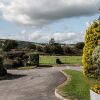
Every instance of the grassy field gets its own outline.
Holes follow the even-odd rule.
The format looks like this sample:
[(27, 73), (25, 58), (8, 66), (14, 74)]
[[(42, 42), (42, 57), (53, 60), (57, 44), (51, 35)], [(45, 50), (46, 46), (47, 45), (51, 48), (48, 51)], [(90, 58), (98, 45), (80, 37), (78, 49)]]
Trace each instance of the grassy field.
[(40, 64), (49, 65), (56, 65), (56, 58), (59, 58), (60, 59), (62, 63), (66, 64), (75, 65), (81, 65), (82, 63), (82, 59), (81, 61), (82, 57), (80, 56), (40, 56)]
[(87, 78), (83, 76), (82, 72), (71, 70), (65, 70), (64, 72), (69, 75), (71, 76), (71, 81), (69, 81), (69, 83), (59, 87), (58, 89), (59, 89), (61, 95), (63, 95), (65, 97), (69, 98), (71, 100), (90, 100), (89, 93), (90, 87), (94, 84), (100, 84), (100, 81), (98, 81), (91, 79), (87, 79)]

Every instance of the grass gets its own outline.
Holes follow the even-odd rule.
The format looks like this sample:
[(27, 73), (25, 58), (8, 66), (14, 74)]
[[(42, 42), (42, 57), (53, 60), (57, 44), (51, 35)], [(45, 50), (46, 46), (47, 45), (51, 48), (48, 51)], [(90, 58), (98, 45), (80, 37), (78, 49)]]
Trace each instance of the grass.
[[(57, 66), (56, 62), (56, 58), (59, 58), (63, 64), (74, 65), (81, 65), (82, 64), (81, 59), (82, 59), (81, 56), (40, 56), (40, 61), (39, 62), (41, 67), (51, 67), (55, 65)], [(27, 66), (25, 67), (20, 67), (16, 69), (32, 69), (35, 67), (31, 66)]]
[(71, 79), (68, 83), (69, 84), (60, 85), (62, 86), (58, 87), (59, 93), (63, 96), (69, 98), (71, 100), (90, 100), (89, 94), (90, 96), (89, 91), (91, 86), (95, 84), (100, 84), (100, 81), (99, 81), (92, 79), (87, 79), (87, 78), (83, 76), (82, 72), (71, 70), (64, 70), (65, 73), (69, 75), (70, 75)]
[(23, 67), (18, 67), (17, 69), (21, 70), (30, 69), (34, 69), (36, 67), (34, 66), (27, 66)]
[(60, 59), (62, 63), (72, 65), (81, 65), (82, 64), (81, 60), (82, 62), (81, 58), (82, 60), (81, 56), (40, 56), (40, 64), (42, 64), (46, 65), (44, 64), (49, 65), (47, 64), (52, 65), (56, 65), (56, 58), (59, 58)]

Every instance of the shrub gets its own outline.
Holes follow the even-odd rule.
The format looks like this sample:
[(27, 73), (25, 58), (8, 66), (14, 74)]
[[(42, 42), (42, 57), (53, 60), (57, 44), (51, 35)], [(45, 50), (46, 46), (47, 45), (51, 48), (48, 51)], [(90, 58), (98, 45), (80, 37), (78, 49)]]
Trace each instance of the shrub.
[(14, 67), (13, 64), (14, 66), (14, 61), (10, 59), (4, 59), (4, 67), (7, 67), (5, 68), (10, 69)]
[(7, 74), (7, 70), (3, 67), (3, 58), (4, 57), (0, 56), (0, 76), (3, 76)]
[(34, 44), (29, 44), (27, 48), (28, 50), (28, 48), (31, 49), (36, 50), (36, 45)]
[(18, 44), (15, 40), (7, 40), (3, 43), (5, 44), (2, 46), (3, 51), (10, 51), (8, 50), (13, 49), (17, 48)]
[(26, 52), (20, 51), (13, 51), (15, 52), (9, 51), (11, 52), (7, 52), (5, 55), (4, 66), (7, 68), (14, 68), (22, 66), (26, 66), (27, 64), (28, 59), (29, 57), (24, 53)]
[(8, 51), (5, 55), (6, 58), (13, 59), (17, 57), (23, 58), (24, 55), (25, 57), (25, 52), (21, 51), (13, 51), (15, 52), (11, 51), (9, 53)]
[(14, 59), (5, 59), (4, 62), (4, 67), (6, 67), (8, 69), (13, 69), (24, 65), (21, 59), (19, 58), (15, 58), (17, 59), (12, 60)]
[(39, 54), (33, 54), (33, 53), (29, 55), (29, 62), (32, 66), (33, 65), (39, 66)]
[(36, 46), (36, 50), (39, 52), (43, 52), (43, 47), (41, 46)]
[[(83, 71), (86, 76), (90, 77), (94, 77), (95, 75), (95, 70), (93, 70), (92, 69), (93, 69), (93, 64), (91, 58), (94, 48), (98, 45), (98, 41), (100, 38), (100, 21), (98, 20), (97, 20), (93, 22), (86, 31), (85, 40), (85, 45), (83, 51), (83, 58), (82, 56), (83, 68), (84, 70)], [(92, 72), (91, 74), (90, 70), (92, 70), (92, 71)]]
[(3, 65), (3, 58), (4, 57), (0, 56), (0, 67), (4, 66)]
[(93, 67), (95, 68), (95, 77), (98, 79), (100, 79), (100, 46), (97, 46), (94, 50), (92, 56)]
[(100, 86), (98, 85), (94, 85), (91, 89), (95, 92), (99, 94), (100, 94)]
[(79, 43), (75, 44), (75, 47), (78, 49), (83, 49), (84, 47), (84, 42), (77, 42)]

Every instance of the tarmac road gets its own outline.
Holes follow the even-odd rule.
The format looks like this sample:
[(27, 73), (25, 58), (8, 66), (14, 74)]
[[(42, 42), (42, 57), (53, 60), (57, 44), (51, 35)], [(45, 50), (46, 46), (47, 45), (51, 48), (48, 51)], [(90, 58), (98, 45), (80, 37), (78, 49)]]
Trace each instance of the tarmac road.
[(63, 67), (59, 67), (43, 68), (39, 68), (27, 70), (8, 70), (8, 73), (12, 73), (11, 74), (7, 76), (7, 77), (2, 80), (0, 80), (0, 100), (59, 100), (55, 97), (54, 92), (56, 87), (64, 82), (66, 79), (63, 74), (59, 72), (62, 70), (67, 69), (79, 70), (82, 68), (78, 67), (72, 67), (67, 66)]

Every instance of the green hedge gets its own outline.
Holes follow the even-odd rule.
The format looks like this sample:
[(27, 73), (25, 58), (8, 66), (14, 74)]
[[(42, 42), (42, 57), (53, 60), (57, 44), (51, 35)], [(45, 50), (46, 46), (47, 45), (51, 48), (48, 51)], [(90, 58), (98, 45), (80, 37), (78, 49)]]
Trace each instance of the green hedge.
[(90, 25), (86, 31), (85, 38), (85, 45), (83, 51), (83, 58), (82, 56), (83, 68), (84, 74), (89, 77), (94, 77), (95, 75), (95, 69), (94, 71), (95, 67), (94, 69), (91, 58), (93, 52), (95, 48), (98, 44), (100, 42), (98, 42), (100, 39), (100, 20), (97, 20), (95, 21)]
[(29, 62), (32, 66), (33, 65), (39, 66), (39, 54), (36, 54), (33, 53), (29, 54)]

